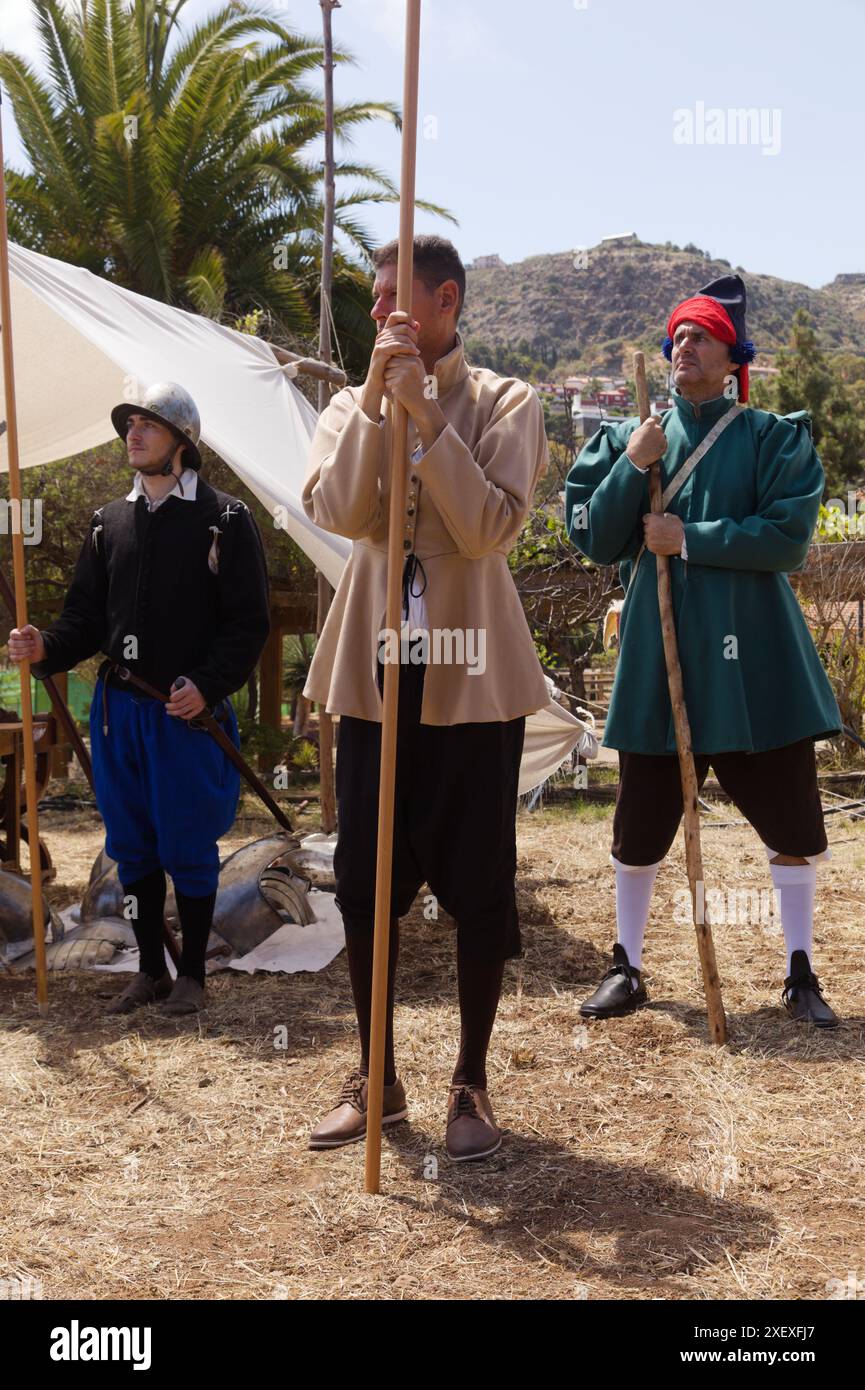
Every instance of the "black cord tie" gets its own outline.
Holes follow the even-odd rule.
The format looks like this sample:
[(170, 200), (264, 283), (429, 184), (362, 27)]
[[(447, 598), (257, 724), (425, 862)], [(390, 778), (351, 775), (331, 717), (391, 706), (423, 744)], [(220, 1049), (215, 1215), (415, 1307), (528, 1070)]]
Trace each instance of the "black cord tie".
[[(422, 560), (413, 552), (405, 557), (402, 587), (403, 608), (407, 620), (409, 615), (409, 595), (416, 597), (422, 596), (427, 586), (427, 577)], [(423, 578), (423, 587), (419, 592), (415, 592), (413, 588), (414, 577), (419, 569)]]

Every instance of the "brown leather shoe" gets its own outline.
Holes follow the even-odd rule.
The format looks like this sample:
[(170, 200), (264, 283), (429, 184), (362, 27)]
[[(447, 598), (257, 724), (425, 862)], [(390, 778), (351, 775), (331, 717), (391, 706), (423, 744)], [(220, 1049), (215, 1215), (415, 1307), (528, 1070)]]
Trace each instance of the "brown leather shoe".
[[(309, 1147), (313, 1149), (328, 1149), (356, 1142), (366, 1137), (368, 1079), (361, 1072), (354, 1072), (344, 1082), (335, 1107), (319, 1122), (310, 1135)], [(391, 1085), (385, 1085), (383, 1089), (383, 1102), (382, 1125), (389, 1125), (407, 1117), (406, 1097), (402, 1082), (398, 1079)]]
[(190, 977), (179, 975), (176, 980), (169, 996), (162, 1007), (162, 1012), (169, 1015), (185, 1015), (200, 1011), (204, 1006), (204, 988), (195, 980)]
[(446, 1149), (449, 1158), (456, 1162), (481, 1159), (495, 1152), (502, 1144), (502, 1133), (496, 1125), (486, 1089), (471, 1085), (453, 1085), (449, 1091)]
[(169, 995), (172, 987), (171, 977), (166, 971), (160, 979), (155, 980), (144, 972), (137, 973), (127, 987), (109, 1003), (105, 1010), (106, 1014), (127, 1014), (142, 1006), (164, 998)]

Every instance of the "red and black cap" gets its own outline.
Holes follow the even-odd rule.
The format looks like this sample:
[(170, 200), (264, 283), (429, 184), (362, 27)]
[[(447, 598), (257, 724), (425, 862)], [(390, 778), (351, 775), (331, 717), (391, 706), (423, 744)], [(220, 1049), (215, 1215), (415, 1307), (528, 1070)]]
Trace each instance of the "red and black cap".
[(748, 365), (755, 357), (754, 344), (746, 337), (746, 287), (739, 275), (725, 275), (708, 284), (694, 296), (684, 300), (672, 311), (667, 326), (667, 335), (663, 344), (663, 351), (669, 361), (672, 357), (673, 336), (679, 324), (686, 321), (698, 323), (713, 336), (728, 345), (731, 358), (739, 366), (739, 400), (747, 402), (749, 394), (749, 380)]

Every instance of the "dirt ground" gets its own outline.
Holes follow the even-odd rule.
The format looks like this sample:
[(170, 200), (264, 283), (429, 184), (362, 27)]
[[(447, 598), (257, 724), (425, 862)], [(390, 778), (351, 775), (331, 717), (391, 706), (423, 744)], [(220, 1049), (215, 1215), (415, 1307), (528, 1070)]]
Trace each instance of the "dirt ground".
[[(0, 976), (1, 1192), (0, 1276), (39, 1279), (45, 1298), (646, 1299), (825, 1299), (833, 1281), (865, 1276), (865, 1083), (861, 964), (865, 930), (865, 835), (861, 824), (832, 817), (833, 860), (820, 871), (815, 966), (844, 1025), (834, 1034), (797, 1030), (779, 1006), (784, 963), (780, 928), (743, 909), (714, 929), (731, 1037), (723, 1050), (708, 1042), (692, 927), (674, 918), (685, 865), (679, 845), (659, 875), (644, 961), (652, 1006), (631, 1017), (585, 1026), (577, 1010), (606, 967), (614, 925), (608, 812), (568, 803), (520, 815), (518, 883), (525, 954), (510, 964), (490, 1057), (490, 1095), (507, 1138), (499, 1153), (481, 1165), (448, 1165), (443, 1144), (446, 1095), (458, 1037), (452, 923), (424, 923), (419, 899), (403, 929), (396, 1024), (398, 1063), (409, 1096), (410, 1120), (384, 1132), (382, 1197), (363, 1194), (363, 1147), (312, 1154), (305, 1139), (357, 1056), (344, 953), (320, 974), (268, 977), (224, 973), (209, 982), (209, 1009), (199, 1019), (172, 1021), (149, 1009), (125, 1019), (102, 1015), (117, 977), (79, 973), (52, 975), (49, 1017), (36, 1014), (33, 976)], [(46, 814), (43, 831), (60, 872), (48, 895), (59, 907), (79, 897), (102, 836), (95, 812)], [(747, 826), (704, 830), (707, 884), (727, 891), (770, 887), (765, 854)], [(268, 828), (250, 816), (238, 824), (226, 848)]]

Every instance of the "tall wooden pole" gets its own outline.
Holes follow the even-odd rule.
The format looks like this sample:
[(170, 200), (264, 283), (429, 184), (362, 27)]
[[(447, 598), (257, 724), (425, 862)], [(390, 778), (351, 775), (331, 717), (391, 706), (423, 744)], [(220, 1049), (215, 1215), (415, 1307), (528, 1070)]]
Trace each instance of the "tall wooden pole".
[[(320, 294), (319, 359), (328, 364), (332, 364), (332, 350), (330, 326), (332, 287), (334, 219), (335, 199), (333, 63), (332, 23), (332, 9), (341, 7), (338, 0), (320, 0), (323, 23), (325, 125), (324, 130), (324, 194)], [(318, 407), (320, 414), (328, 403), (330, 396), (327, 381), (320, 380), (318, 390)]]
[[(698, 788), (674, 618), (669, 555), (656, 555), (659, 608), (665, 659), (682, 783), (687, 871), (692, 899), (692, 909), (705, 993), (710, 1033), (714, 1042), (720, 1046), (727, 1041), (727, 1029), (711, 928), (706, 916), (698, 800)], [(635, 381), (640, 422), (649, 418), (650, 408), (644, 354), (638, 351), (634, 357)], [(663, 509), (660, 461), (651, 467), (649, 477), (651, 512), (660, 514)]]
[[(28, 624), (23, 536), (20, 524), (21, 494), (18, 427), (15, 388), (11, 309), (11, 294), (4, 157), (2, 133), (2, 93), (0, 93), (0, 318), (8, 443), (9, 494), (13, 514), (12, 536), (16, 626), (20, 629)], [(27, 820), (32, 890), (32, 907), (38, 1007), (41, 1015), (47, 1013), (48, 1003), (41, 868), (39, 848), (38, 803), (29, 662), (22, 661), (20, 669)]]
[[(387, 662), (384, 668), (372, 993), (365, 1175), (365, 1191), (373, 1193), (380, 1191), (380, 1164), (391, 891), (399, 673), (399, 663)], [(406, 0), (406, 21), (396, 310), (411, 314), (412, 302), (414, 221), (420, 30), (420, 0)], [(389, 522), (386, 619), (387, 632), (399, 634), (401, 626), (401, 583), (403, 563), (403, 523), (406, 500), (406, 471), (408, 420), (406, 408), (394, 400), (391, 407), (390, 507)]]
[[(340, 7), (339, 0), (320, 0), (323, 22), (325, 117), (324, 188), (324, 211), (321, 264), (319, 357), (326, 365), (332, 362), (330, 323), (332, 289), (333, 243), (335, 192), (333, 109), (333, 55), (331, 11)], [(322, 830), (329, 835), (336, 827), (336, 809), (333, 752), (333, 720), (325, 707), (319, 704), (320, 809)], [(317, 611), (316, 632), (320, 637), (331, 603), (333, 589), (324, 575), (317, 572)], [(318, 408), (320, 413), (327, 407), (330, 396), (327, 380), (318, 380)]]

